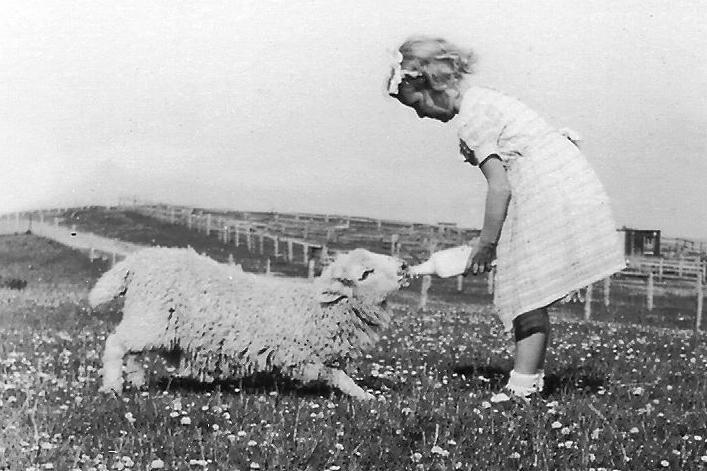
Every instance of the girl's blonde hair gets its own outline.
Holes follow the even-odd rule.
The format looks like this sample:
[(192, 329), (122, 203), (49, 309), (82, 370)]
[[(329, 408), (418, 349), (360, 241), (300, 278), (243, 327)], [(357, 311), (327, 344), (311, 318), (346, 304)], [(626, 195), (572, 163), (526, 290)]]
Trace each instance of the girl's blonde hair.
[(476, 61), (476, 55), (469, 49), (463, 49), (442, 38), (437, 38), (425, 36), (415, 36), (406, 40), (398, 49), (403, 58), (401, 64), (403, 70), (414, 73), (419, 73), (429, 87), (434, 90), (442, 90), (446, 89), (462, 80), (464, 76), (473, 73), (473, 66)]

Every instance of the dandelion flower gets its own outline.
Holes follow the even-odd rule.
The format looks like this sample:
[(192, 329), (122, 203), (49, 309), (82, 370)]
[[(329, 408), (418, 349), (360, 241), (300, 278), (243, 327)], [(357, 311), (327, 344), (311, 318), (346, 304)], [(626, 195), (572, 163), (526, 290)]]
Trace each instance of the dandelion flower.
[(249, 442), (248, 440), (247, 446), (252, 447), (257, 446), (258, 443), (256, 441), (252, 440), (250, 440)]
[(418, 452), (416, 452), (411, 455), (411, 459), (412, 461), (417, 463), (418, 462), (422, 459), (422, 455)]
[(191, 420), (190, 417), (186, 416), (185, 416), (181, 418), (180, 423), (182, 425), (189, 425), (191, 424)]
[(251, 462), (249, 467), (251, 468), (249, 469), (260, 469), (260, 465), (256, 462)]
[(636, 434), (639, 433), (639, 429), (636, 427), (634, 427), (630, 429), (630, 433), (632, 434)]
[(245, 431), (241, 430), (242, 431), (238, 431), (237, 434), (238, 437), (244, 437), (248, 434)]
[(150, 464), (150, 469), (163, 469), (165, 465), (165, 463), (160, 459), (154, 459)]
[(551, 426), (552, 429), (557, 429), (562, 427), (562, 424), (558, 421), (556, 421), (552, 423)]
[(671, 464), (666, 460), (663, 460), (660, 462), (661, 466), (666, 467), (667, 467)]

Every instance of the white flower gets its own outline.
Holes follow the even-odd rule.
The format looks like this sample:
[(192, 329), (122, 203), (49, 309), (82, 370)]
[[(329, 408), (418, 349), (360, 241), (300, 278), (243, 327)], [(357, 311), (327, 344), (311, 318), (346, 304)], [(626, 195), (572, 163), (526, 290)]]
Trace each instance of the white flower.
[(257, 446), (257, 442), (253, 440), (250, 440), (247, 444), (247, 446), (252, 447)]
[(510, 455), (510, 458), (515, 459), (520, 459), (521, 455), (517, 452), (515, 452)]
[(191, 423), (191, 419), (187, 416), (181, 418), (180, 423), (183, 425), (190, 425)]
[(416, 452), (411, 455), (411, 460), (414, 462), (418, 462), (422, 459), (422, 455), (418, 452)]
[(557, 429), (562, 427), (562, 424), (558, 421), (556, 421), (552, 423), (551, 426), (552, 429)]
[(127, 412), (125, 415), (125, 417), (129, 423), (133, 424), (136, 420), (131, 412)]
[(260, 465), (256, 462), (251, 462), (250, 465), (250, 469), (260, 469)]
[(641, 387), (637, 387), (632, 390), (632, 394), (638, 396), (642, 395), (644, 393), (644, 389)]
[(632, 434), (636, 434), (639, 433), (639, 429), (636, 427), (634, 427), (630, 429), (630, 433)]
[(165, 465), (163, 461), (160, 459), (156, 459), (152, 461), (150, 465), (150, 469), (163, 469)]

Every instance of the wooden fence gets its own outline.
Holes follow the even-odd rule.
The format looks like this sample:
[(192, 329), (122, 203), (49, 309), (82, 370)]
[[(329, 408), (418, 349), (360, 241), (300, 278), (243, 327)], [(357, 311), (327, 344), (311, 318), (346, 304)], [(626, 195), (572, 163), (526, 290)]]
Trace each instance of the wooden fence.
[[(413, 224), (364, 218), (305, 214), (256, 213), (207, 211), (173, 205), (138, 203), (132, 201), (131, 210), (166, 222), (184, 225), (191, 229), (217, 235), (224, 244), (244, 245), (251, 252), (263, 255), (266, 242), (272, 249), (273, 257), (308, 266), (309, 277), (313, 276), (315, 258), (325, 265), (336, 252), (327, 247), (327, 242), (356, 241), (365, 246), (374, 241), (382, 242), (381, 246), (394, 255), (414, 256), (418, 262), (425, 259), (434, 251), (465, 242), (475, 232), (455, 227)], [(667, 259), (650, 257), (631, 257), (621, 276), (645, 278), (646, 288), (646, 304), (649, 311), (653, 309), (654, 283), (666, 280), (689, 281), (693, 283), (696, 296), (696, 329), (701, 330), (704, 291), (707, 264), (698, 258)], [(58, 229), (58, 219), (51, 217), (66, 212), (65, 207), (52, 210), (0, 215), (0, 232), (6, 231), (22, 232), (26, 229), (87, 251), (92, 258), (98, 251), (108, 255), (114, 260), (131, 249), (109, 247), (95, 235), (79, 235)], [(587, 287), (585, 293), (585, 318), (590, 319), (596, 283)], [(424, 278), (419, 307), (425, 310), (432, 278)], [(608, 306), (610, 302), (611, 279), (601, 281), (604, 303)], [(495, 272), (488, 273), (488, 292), (493, 293)], [(457, 291), (463, 291), (463, 276), (457, 278)], [(52, 220), (54, 224), (47, 224), (44, 220)], [(321, 240), (316, 242), (309, 238)]]

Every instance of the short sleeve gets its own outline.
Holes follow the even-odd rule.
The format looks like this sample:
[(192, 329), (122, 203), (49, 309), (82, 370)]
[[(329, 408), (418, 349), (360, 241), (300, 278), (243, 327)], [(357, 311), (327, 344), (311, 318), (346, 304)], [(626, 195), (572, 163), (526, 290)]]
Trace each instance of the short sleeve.
[(488, 104), (484, 104), (477, 107), (474, 111), (473, 115), (465, 117), (464, 122), (458, 130), (458, 136), (474, 153), (479, 164), (483, 162), (489, 156), (493, 154), (502, 155), (501, 149), (499, 148), (500, 138), (505, 124), (504, 124), (502, 115), (496, 107)]

